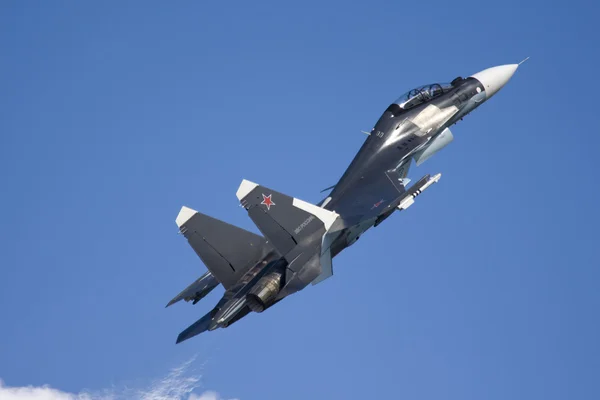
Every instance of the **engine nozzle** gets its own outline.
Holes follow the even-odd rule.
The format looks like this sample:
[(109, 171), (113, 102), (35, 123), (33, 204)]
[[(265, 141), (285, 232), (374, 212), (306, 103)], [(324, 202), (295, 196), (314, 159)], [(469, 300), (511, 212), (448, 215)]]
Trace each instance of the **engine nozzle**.
[(261, 278), (258, 282), (249, 292), (246, 296), (246, 298), (249, 308), (253, 311), (259, 313), (265, 310), (272, 302), (280, 291), (281, 283), (282, 273), (278, 271), (273, 271)]

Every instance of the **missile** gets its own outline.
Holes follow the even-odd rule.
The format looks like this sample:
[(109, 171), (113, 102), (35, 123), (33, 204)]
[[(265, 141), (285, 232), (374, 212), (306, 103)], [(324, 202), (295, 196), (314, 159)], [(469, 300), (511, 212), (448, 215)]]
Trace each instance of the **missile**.
[[(405, 210), (413, 204), (416, 197), (429, 187), (440, 180), (441, 176), (441, 173), (439, 173), (428, 179), (426, 179), (424, 183), (420, 183), (424, 180), (422, 179), (408, 191), (408, 195), (403, 199), (402, 199), (397, 207), (400, 210)], [(411, 189), (416, 188), (416, 191)]]

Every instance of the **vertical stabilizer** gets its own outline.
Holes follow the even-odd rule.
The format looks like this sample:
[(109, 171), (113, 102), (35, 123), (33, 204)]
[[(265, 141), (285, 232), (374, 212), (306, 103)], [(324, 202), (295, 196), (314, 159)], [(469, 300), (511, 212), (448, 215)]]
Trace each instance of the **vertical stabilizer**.
[(263, 237), (193, 210), (187, 207), (183, 207), (176, 219), (176, 223), (194, 250), (204, 263), (213, 276), (227, 289), (238, 281), (247, 271), (264, 257), (272, 248)]

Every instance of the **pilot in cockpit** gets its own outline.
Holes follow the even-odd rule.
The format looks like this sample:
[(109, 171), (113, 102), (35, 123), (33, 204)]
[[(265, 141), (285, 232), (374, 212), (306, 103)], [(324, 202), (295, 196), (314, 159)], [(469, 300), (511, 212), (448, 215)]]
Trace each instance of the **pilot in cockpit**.
[(394, 103), (400, 106), (403, 110), (407, 110), (442, 94), (448, 91), (453, 87), (448, 83), (439, 84), (434, 84), (424, 85), (411, 90), (398, 98)]

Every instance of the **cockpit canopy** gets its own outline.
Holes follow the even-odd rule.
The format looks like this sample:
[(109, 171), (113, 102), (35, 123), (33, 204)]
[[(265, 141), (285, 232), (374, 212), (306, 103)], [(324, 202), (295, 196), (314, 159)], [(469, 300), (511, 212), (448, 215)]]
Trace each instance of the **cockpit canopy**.
[(421, 86), (411, 90), (399, 97), (394, 103), (396, 104), (405, 110), (409, 109), (449, 91), (453, 86), (449, 83), (435, 83)]

